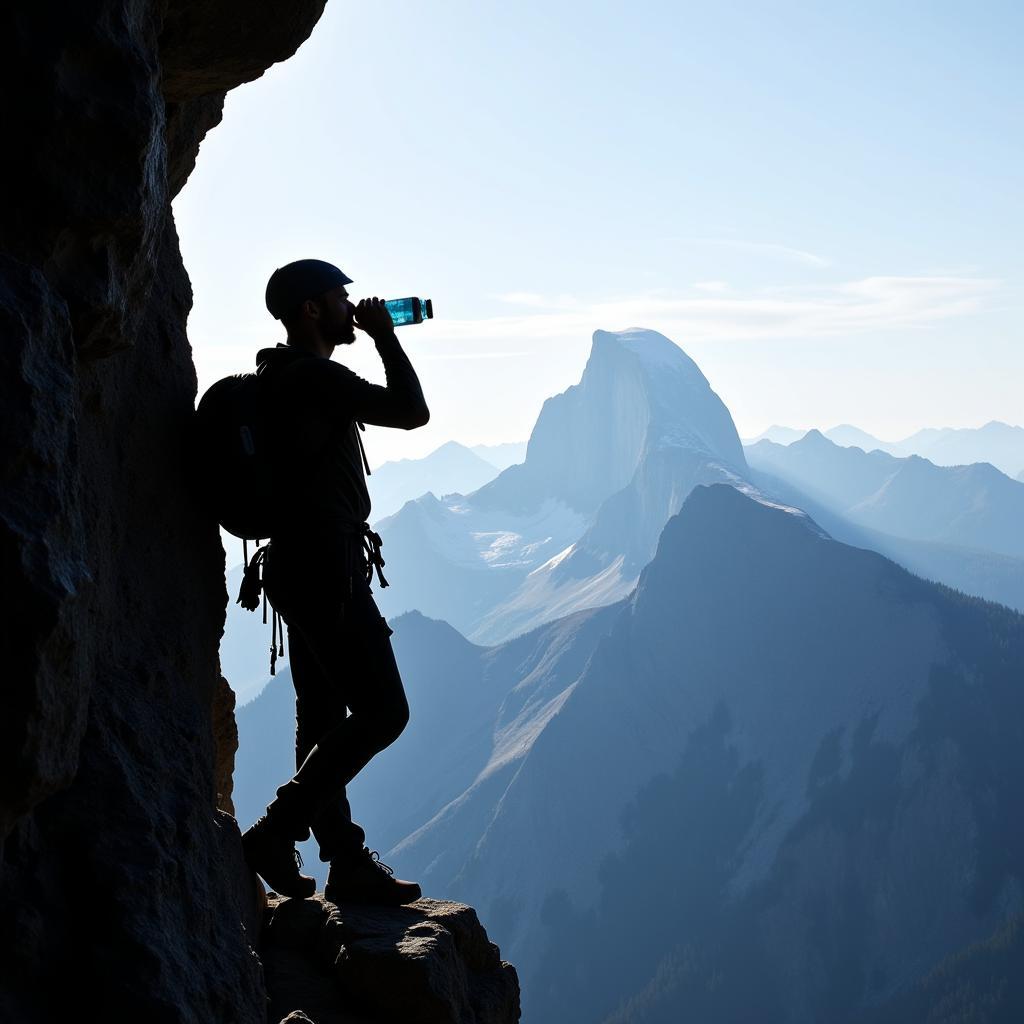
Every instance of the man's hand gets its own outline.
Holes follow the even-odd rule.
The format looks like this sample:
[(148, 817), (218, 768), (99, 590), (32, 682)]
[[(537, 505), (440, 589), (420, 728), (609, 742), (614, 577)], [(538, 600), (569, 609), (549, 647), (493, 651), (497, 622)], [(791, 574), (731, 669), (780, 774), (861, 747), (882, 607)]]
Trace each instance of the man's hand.
[(363, 299), (357, 304), (354, 315), (355, 325), (368, 334), (376, 342), (392, 336), (394, 332), (394, 325), (390, 314), (384, 304), (384, 300), (374, 297), (369, 299)]

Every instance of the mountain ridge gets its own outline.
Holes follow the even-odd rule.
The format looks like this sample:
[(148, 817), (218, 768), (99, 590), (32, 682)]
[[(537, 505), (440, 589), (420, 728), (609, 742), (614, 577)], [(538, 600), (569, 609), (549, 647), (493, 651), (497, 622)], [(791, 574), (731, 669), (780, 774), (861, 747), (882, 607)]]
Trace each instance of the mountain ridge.
[[(824, 436), (843, 447), (857, 446), (866, 452), (880, 450), (898, 457), (919, 455), (940, 466), (949, 466), (988, 462), (1010, 477), (1018, 478), (1024, 471), (1024, 428), (993, 419), (978, 428), (925, 428), (897, 441), (884, 441), (850, 424), (841, 424), (823, 431)], [(773, 425), (756, 437), (744, 440), (744, 446), (749, 447), (763, 440), (787, 445), (805, 436), (808, 431)]]
[(762, 441), (746, 450), (752, 468), (772, 473), (858, 525), (908, 539), (951, 544), (1018, 558), (1024, 557), (1024, 537), (1018, 525), (1024, 521), (1024, 488), (988, 463), (942, 468), (919, 456), (896, 457), (880, 450), (865, 453), (861, 448), (839, 446), (814, 429), (788, 447)]
[[(453, 898), (474, 896), (486, 905), (493, 930), (521, 966), (530, 1020), (599, 1020), (628, 995), (616, 979), (642, 988), (673, 940), (657, 922), (691, 920), (684, 931), (699, 948), (718, 948), (715, 922), (736, 916), (714, 893), (726, 884), (732, 905), (756, 920), (770, 909), (785, 925), (779, 950), (756, 945), (750, 956), (772, 977), (788, 976), (815, 947), (810, 923), (786, 908), (830, 898), (831, 886), (814, 842), (853, 843), (862, 831), (836, 831), (829, 815), (873, 813), (827, 795), (855, 784), (879, 787), (879, 827), (894, 828), (881, 809), (892, 799), (904, 800), (916, 823), (898, 862), (885, 860), (885, 845), (865, 861), (871, 888), (900, 866), (930, 855), (933, 867), (898, 895), (900, 929), (889, 950), (873, 932), (854, 931), (865, 955), (883, 958), (894, 989), (913, 978), (915, 957), (933, 963), (994, 926), (996, 909), (975, 912), (971, 888), (950, 888), (957, 861), (971, 850), (971, 827), (939, 839), (943, 819), (927, 809), (938, 794), (968, 822), (984, 805), (956, 796), (956, 761), (943, 760), (931, 779), (912, 772), (905, 787), (896, 763), (912, 765), (915, 734), (939, 757), (949, 730), (968, 744), (955, 719), (928, 720), (925, 708), (976, 669), (991, 698), (1022, 711), (1020, 687), (1000, 690), (1002, 674), (1024, 656), (1024, 618), (915, 577), (879, 554), (837, 543), (805, 513), (722, 485), (696, 488), (667, 527), (631, 598), (600, 610), (602, 628), (577, 651), (576, 669), (549, 677), (547, 699), (560, 698), (517, 762), (501, 764), (389, 852), (392, 862)], [(804, 976), (780, 1021), (832, 1019), (852, 968), (837, 961), (830, 976)], [(679, 789), (681, 816), (660, 824), (661, 838), (628, 852), (638, 834), (628, 815), (665, 814), (664, 796), (645, 796), (650, 808), (626, 811), (663, 776)], [(669, 914), (664, 902), (678, 868), (691, 856), (694, 880), (685, 897), (706, 910)], [(948, 890), (940, 928), (921, 930), (922, 899), (940, 885)], [(570, 981), (567, 956), (592, 964), (586, 992)], [(681, 728), (692, 766), (677, 776)], [(784, 863), (797, 850), (809, 866), (787, 876)], [(996, 867), (985, 885), (1007, 885), (1009, 867)], [(719, 794), (729, 827), (700, 793)], [(610, 879), (634, 877), (628, 903)], [(643, 947), (651, 958), (626, 970), (630, 951)], [(836, 908), (834, 929), (850, 927), (849, 911)], [(712, 885), (711, 864), (732, 865)], [(853, 846), (843, 846), (843, 863), (858, 864)], [(815, 998), (831, 1007), (831, 1016), (812, 1009)], [(649, 869), (653, 888), (634, 891)], [(869, 766), (879, 759), (886, 771), (875, 779)], [(1001, 758), (1020, 757), (1003, 742)], [(953, 844), (938, 858), (934, 843)], [(725, 844), (712, 856), (705, 843)]]

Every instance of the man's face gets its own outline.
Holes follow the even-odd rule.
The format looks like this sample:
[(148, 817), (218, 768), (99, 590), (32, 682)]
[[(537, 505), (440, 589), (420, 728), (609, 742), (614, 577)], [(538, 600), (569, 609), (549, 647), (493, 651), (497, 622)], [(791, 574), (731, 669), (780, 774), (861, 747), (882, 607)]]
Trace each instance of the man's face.
[(352, 344), (355, 340), (354, 314), (356, 306), (350, 301), (346, 286), (340, 285), (324, 293), (321, 303), (322, 316), (321, 327), (325, 338), (335, 345)]

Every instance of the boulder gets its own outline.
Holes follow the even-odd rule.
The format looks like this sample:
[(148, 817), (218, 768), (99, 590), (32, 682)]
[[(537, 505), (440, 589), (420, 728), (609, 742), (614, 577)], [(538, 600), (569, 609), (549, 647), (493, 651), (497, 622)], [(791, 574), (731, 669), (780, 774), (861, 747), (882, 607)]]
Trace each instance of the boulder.
[(271, 1020), (301, 1010), (318, 1024), (375, 1024), (402, 1020), (403, 1024), (512, 1024), (519, 1019), (519, 989), (515, 968), (501, 960), (498, 948), (490, 942), (473, 909), (468, 905), (425, 898), (405, 907), (388, 908), (329, 904), (321, 894), (304, 901), (273, 896), (269, 898), (261, 949), (271, 1001)]

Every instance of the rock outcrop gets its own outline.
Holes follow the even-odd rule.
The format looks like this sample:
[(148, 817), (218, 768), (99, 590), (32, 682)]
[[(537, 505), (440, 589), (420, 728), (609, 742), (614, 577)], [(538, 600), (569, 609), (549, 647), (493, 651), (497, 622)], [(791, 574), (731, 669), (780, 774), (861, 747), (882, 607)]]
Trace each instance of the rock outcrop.
[(319, 19), (325, 0), (269, 0), (256, 6), (233, 0), (83, 0), (69, 5), (10, 3), (2, 13), (5, 138), (9, 148), (0, 251), (0, 564), (4, 584), (3, 649), (8, 660), (0, 700), (0, 1020), (29, 1023), (62, 1019), (70, 992), (81, 1015), (119, 1020), (261, 1022), (267, 1017), (261, 965), (252, 948), (259, 907), (241, 858), (237, 825), (228, 812), (234, 725), (216, 660), (224, 613), (223, 556), (215, 525), (201, 516), (189, 487), (184, 444), (197, 384), (185, 327), (192, 298), (169, 205), (192, 169), (202, 136), (219, 121), (226, 92), (294, 53)]
[(319, 894), (311, 900), (293, 900), (271, 896), (268, 904), (262, 951), (271, 1003), (270, 1020), (278, 1020), (300, 1011), (317, 1024), (468, 1024), (512, 1024), (519, 1019), (518, 981), (514, 967), (502, 961), (470, 906), (424, 898), (407, 907), (383, 908), (332, 905)]
[(183, 444), (197, 385), (185, 328), (191, 297), (169, 205), (193, 166), (202, 135), (219, 120), (225, 93), (295, 51), (321, 15), (324, 0), (264, 3), (257, 11), (236, 2), (87, 0), (71, 5), (8, 4), (3, 15), (7, 106), (5, 136), (19, 154), (9, 164), (0, 258), (0, 413), (4, 442), (0, 462), (0, 554), (5, 590), (4, 649), (10, 659), (0, 702), (0, 1019), (52, 1021), (68, 990), (88, 1013), (174, 1020), (262, 1021), (266, 1007), (261, 975), (242, 922), (251, 914), (251, 887), (239, 883), (238, 833), (233, 818), (216, 810), (217, 792), (228, 804), (229, 750), (216, 753), (213, 723), (230, 742), (229, 707), (214, 711), (218, 696), (217, 650), (225, 600), (217, 528), (199, 515), (187, 483)]

